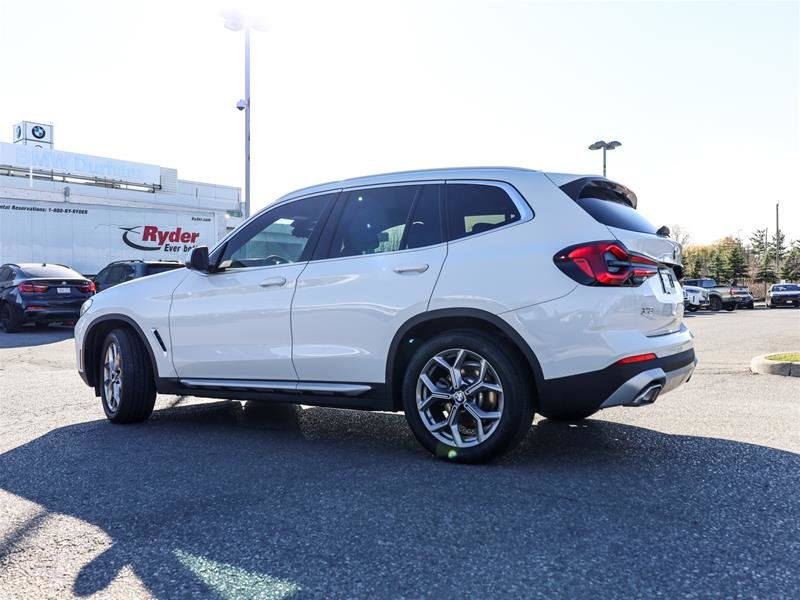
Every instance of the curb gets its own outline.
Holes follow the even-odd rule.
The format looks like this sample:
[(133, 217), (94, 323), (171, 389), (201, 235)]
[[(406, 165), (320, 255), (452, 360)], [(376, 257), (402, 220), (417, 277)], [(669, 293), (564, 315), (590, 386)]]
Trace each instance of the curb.
[[(751, 372), (758, 374), (763, 374), (800, 377), (800, 362), (775, 361), (766, 359), (767, 354), (752, 358), (750, 366)], [(777, 354), (773, 352), (768, 355)]]

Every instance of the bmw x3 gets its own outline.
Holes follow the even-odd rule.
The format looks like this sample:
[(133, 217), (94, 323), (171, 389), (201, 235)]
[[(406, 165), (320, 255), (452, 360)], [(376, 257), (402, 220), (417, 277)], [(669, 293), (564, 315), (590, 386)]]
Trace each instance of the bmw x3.
[(690, 379), (696, 364), (692, 335), (683, 323), (681, 247), (638, 213), (635, 193), (608, 179), (510, 168), (469, 168), (395, 173), (336, 182), (292, 192), (252, 217), (212, 248), (197, 247), (183, 268), (118, 285), (85, 302), (75, 332), (78, 369), (84, 381), (96, 391), (107, 417), (114, 423), (142, 422), (152, 414), (156, 393), (403, 412), (418, 442), (435, 455), (460, 462), (481, 462), (509, 449), (529, 431), (535, 413), (554, 420), (578, 421), (608, 407), (648, 405)]

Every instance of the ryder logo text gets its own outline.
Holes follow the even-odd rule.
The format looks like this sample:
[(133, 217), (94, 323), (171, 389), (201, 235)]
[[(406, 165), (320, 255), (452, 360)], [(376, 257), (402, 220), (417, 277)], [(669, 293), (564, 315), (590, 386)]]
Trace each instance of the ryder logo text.
[(173, 230), (164, 230), (152, 225), (125, 227), (120, 228), (125, 232), (122, 237), (125, 244), (135, 249), (144, 251), (189, 252), (197, 243), (200, 233), (196, 232), (186, 231), (179, 227)]

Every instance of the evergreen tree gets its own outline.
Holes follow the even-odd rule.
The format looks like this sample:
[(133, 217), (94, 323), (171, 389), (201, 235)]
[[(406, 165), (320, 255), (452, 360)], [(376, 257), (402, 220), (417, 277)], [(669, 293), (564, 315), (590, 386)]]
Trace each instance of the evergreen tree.
[(711, 255), (710, 268), (711, 274), (718, 284), (725, 282), (729, 279), (728, 267), (723, 253), (720, 249), (715, 249)]
[(787, 280), (787, 281), (796, 282), (800, 281), (800, 240), (795, 240), (782, 265), (781, 277)]
[(737, 239), (737, 243), (731, 245), (727, 256), (728, 270), (730, 277), (734, 280), (746, 278), (749, 272), (744, 250), (740, 242)]
[(781, 265), (786, 255), (785, 234), (779, 230), (775, 235), (772, 236), (767, 254), (773, 265)]

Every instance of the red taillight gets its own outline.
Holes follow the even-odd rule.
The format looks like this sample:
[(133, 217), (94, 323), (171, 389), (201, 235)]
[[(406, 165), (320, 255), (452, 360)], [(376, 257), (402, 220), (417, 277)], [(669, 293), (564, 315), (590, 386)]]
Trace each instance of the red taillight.
[(90, 281), (81, 285), (79, 288), (81, 292), (88, 293), (95, 293), (96, 291), (96, 287), (94, 281)]
[(18, 286), (19, 291), (24, 294), (39, 293), (45, 293), (48, 289), (48, 285), (35, 284), (27, 283), (23, 283)]
[(617, 361), (615, 364), (619, 365), (635, 363), (653, 360), (657, 358), (654, 353), (646, 353), (648, 354), (643, 354), (626, 357)]
[(658, 273), (658, 264), (649, 258), (629, 253), (621, 243), (614, 241), (604, 241), (602, 242), (593, 242), (570, 247), (558, 253), (554, 258), (555, 264), (566, 274), (576, 281), (584, 285), (618, 286), (629, 285), (640, 285), (645, 279)]

